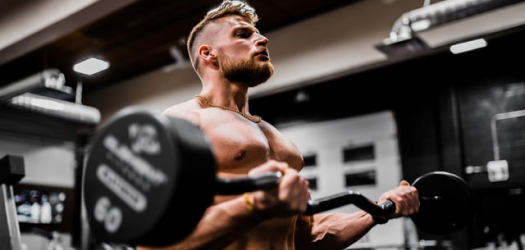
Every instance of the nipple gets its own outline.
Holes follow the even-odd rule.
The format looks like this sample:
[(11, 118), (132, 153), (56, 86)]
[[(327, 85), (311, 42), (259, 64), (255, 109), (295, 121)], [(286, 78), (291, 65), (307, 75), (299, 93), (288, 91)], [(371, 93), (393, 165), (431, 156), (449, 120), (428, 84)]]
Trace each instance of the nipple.
[(234, 158), (234, 160), (238, 161), (243, 159), (245, 157), (246, 153), (246, 151), (244, 150), (240, 151)]

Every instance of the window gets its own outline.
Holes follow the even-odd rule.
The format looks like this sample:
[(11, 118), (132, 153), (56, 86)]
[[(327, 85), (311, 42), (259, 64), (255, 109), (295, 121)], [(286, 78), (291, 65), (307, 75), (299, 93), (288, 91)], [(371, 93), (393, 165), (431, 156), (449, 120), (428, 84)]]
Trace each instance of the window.
[(375, 160), (374, 145), (365, 145), (367, 146), (353, 147), (347, 147), (343, 149), (343, 162), (347, 163), (348, 162), (366, 160)]
[(370, 170), (368, 171), (357, 173), (346, 173), (345, 176), (345, 187), (357, 186), (362, 185), (375, 185), (376, 183), (376, 171), (374, 170)]

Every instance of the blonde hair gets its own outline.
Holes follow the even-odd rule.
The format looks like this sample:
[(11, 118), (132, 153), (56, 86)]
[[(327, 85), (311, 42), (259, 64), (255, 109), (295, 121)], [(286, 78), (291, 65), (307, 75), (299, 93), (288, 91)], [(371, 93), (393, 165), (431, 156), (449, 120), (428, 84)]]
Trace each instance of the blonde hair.
[(195, 46), (195, 42), (202, 31), (207, 25), (220, 18), (230, 15), (237, 15), (243, 17), (247, 21), (253, 25), (255, 25), (258, 21), (258, 17), (256, 13), (255, 14), (255, 9), (248, 5), (246, 2), (234, 0), (224, 0), (219, 6), (209, 11), (203, 19), (196, 25), (193, 28), (188, 36), (187, 45), (188, 54), (195, 70), (198, 72), (198, 63), (195, 59), (196, 50)]

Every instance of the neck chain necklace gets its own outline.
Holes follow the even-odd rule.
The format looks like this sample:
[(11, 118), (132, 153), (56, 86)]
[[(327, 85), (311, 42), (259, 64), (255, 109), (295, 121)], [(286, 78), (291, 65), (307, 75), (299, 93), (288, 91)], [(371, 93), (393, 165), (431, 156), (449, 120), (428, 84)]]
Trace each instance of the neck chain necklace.
[(207, 98), (204, 97), (200, 95), (196, 95), (195, 97), (201, 98), (208, 106), (213, 107), (219, 108), (225, 110), (231, 111), (236, 113), (255, 123), (259, 123), (262, 119), (260, 116), (254, 115), (253, 114), (254, 118), (249, 117), (248, 115), (239, 111), (239, 110), (224, 106), (218, 105), (213, 104), (208, 101)]

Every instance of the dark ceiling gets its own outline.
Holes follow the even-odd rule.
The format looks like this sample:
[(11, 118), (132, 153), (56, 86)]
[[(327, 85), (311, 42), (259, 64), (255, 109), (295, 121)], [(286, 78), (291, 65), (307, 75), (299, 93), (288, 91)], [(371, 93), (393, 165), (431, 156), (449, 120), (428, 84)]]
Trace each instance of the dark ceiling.
[[(23, 53), (14, 57), (0, 57), (0, 73), (0, 88), (21, 79), (50, 68), (56, 68), (66, 76), (66, 84), (74, 91), (80, 76), (72, 71), (73, 65), (84, 57), (94, 55), (110, 61), (111, 67), (107, 70), (92, 76), (82, 78), (84, 94), (157, 69), (177, 63), (169, 51), (174, 45), (185, 53), (184, 41), (190, 30), (205, 14), (208, 10), (216, 6), (222, 0), (125, 0), (132, 3), (105, 16), (98, 12), (89, 17), (94, 18), (99, 16), (103, 17), (60, 36), (52, 41), (26, 47)], [(73, 140), (78, 131), (92, 131), (94, 124), (85, 121), (83, 116), (78, 117), (76, 110), (72, 119), (43, 112), (20, 112), (19, 107), (4, 106), (0, 107), (0, 135), (12, 132), (20, 136), (51, 138), (62, 140)], [(360, 2), (365, 4), (364, 0), (247, 0), (254, 7), (261, 18), (257, 26), (261, 32), (266, 33), (333, 10)], [(520, 27), (503, 31), (500, 41), (496, 41), (496, 47), (513, 48), (522, 48), (525, 40), (525, 24)], [(31, 1), (11, 1), (23, 5)], [(362, 23), (361, 25), (373, 28), (374, 24)], [(75, 95), (63, 95), (61, 99), (71, 98)], [(449, 32), (445, 35), (454, 38), (456, 34)], [(522, 55), (512, 51), (502, 53)], [(17, 43), (18, 48), (26, 43)]]
[[(110, 61), (111, 67), (107, 70), (88, 77), (82, 77), (83, 89), (85, 93), (147, 72), (174, 63), (175, 59), (170, 54), (170, 47), (177, 46), (186, 55), (184, 40), (191, 29), (205, 14), (209, 10), (219, 4), (218, 0), (181, 1), (167, 0), (158, 1), (144, 0), (139, 0), (83, 27), (67, 34), (41, 47), (0, 66), (0, 87), (48, 68), (56, 68), (66, 76), (66, 85), (75, 88), (79, 77), (72, 69), (73, 64), (87, 56), (95, 55)], [(260, 17), (257, 27), (264, 33), (331, 10), (346, 5), (352, 4), (361, 0), (331, 0), (315, 1), (293, 0), (251, 0), (247, 2), (256, 9)]]

